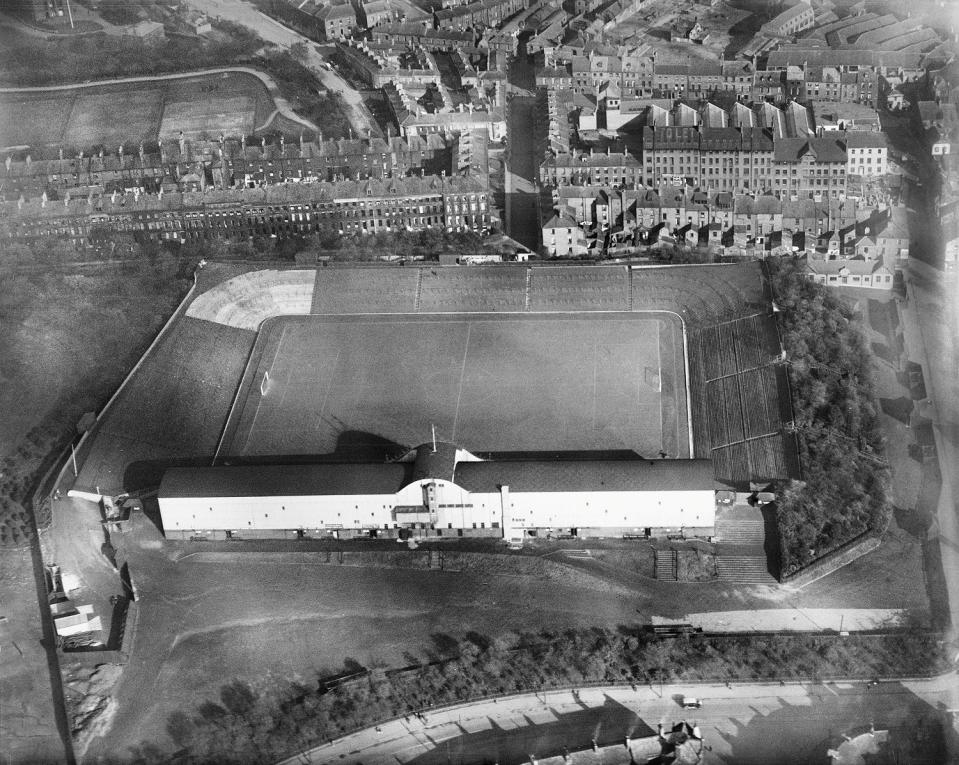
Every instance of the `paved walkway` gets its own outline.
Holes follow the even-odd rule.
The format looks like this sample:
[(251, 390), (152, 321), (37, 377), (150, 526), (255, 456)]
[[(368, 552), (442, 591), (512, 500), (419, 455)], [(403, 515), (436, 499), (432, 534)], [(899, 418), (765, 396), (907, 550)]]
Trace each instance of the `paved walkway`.
[(244, 73), (258, 78), (266, 87), (276, 106), (274, 111), (264, 124), (255, 129), (262, 130), (270, 124), (278, 113), (293, 121), (302, 125), (315, 133), (319, 133), (319, 128), (311, 122), (295, 114), (288, 101), (281, 95), (278, 85), (268, 74), (250, 67), (224, 67), (219, 68), (196, 70), (187, 72), (126, 78), (114, 78), (73, 84), (22, 88), (0, 88), (0, 93), (26, 93), (68, 90), (97, 87), (107, 85), (180, 79), (227, 73)]
[[(564, 741), (570, 748), (588, 746), (590, 737), (603, 737), (601, 743), (644, 735), (643, 728), (688, 719), (701, 725), (706, 743), (713, 748), (707, 762), (727, 761), (736, 751), (736, 738), (758, 719), (783, 733), (766, 737), (767, 752), (757, 749), (754, 754), (768, 762), (782, 762), (789, 747), (802, 747), (809, 753), (827, 737), (874, 721), (877, 728), (897, 726), (924, 716), (934, 719), (941, 704), (955, 704), (955, 675), (951, 673), (930, 679), (883, 683), (872, 689), (861, 682), (805, 683), (695, 684), (632, 687), (618, 686), (528, 694), (444, 708), (420, 718), (399, 719), (359, 731), (283, 761), (280, 765), (305, 765), (313, 763), (361, 763), (371, 765), (406, 763), (472, 733), (476, 744), (485, 739), (501, 741), (534, 727), (555, 724), (561, 733), (548, 743), (533, 735), (525, 735), (522, 742), (554, 747), (560, 752)], [(603, 720), (616, 717), (614, 709), (633, 711), (641, 720), (619, 730), (603, 729)], [(701, 710), (684, 710), (679, 702), (690, 695), (704, 701)], [(469, 759), (464, 750), (470, 745), (456, 742), (457, 761)], [(567, 715), (575, 716), (585, 727), (581, 732)], [(557, 752), (540, 751), (529, 753), (546, 757)]]

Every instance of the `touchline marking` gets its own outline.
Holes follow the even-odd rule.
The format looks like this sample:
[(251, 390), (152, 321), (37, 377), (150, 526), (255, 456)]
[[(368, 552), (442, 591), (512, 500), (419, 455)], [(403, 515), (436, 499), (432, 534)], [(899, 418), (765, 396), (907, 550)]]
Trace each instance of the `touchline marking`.
[(471, 332), (472, 320), (467, 325), (467, 335), (464, 347), (456, 405), (454, 413), (454, 418), (450, 440), (454, 443), (456, 442), (456, 431), (463, 387), (465, 376), (465, 369)]
[(335, 379), (335, 374), (339, 357), (343, 349), (338, 349), (332, 365), (330, 367), (330, 374), (328, 383), (319, 412), (320, 417), (323, 418), (329, 396), (332, 390)]

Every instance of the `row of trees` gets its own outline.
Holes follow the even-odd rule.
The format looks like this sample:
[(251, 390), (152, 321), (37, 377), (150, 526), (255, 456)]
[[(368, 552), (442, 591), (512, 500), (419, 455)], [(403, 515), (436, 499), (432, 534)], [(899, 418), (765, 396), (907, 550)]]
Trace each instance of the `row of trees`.
[(827, 288), (806, 279), (794, 259), (768, 260), (774, 298), (778, 304), (782, 342), (788, 362), (794, 413), (804, 480), (789, 483), (776, 506), (781, 541), (783, 574), (789, 574), (819, 556), (865, 532), (884, 528), (890, 511), (887, 495), (890, 474), (880, 456), (885, 442), (881, 433), (871, 375), (872, 356), (857, 319)]
[[(695, 636), (661, 640), (639, 630), (594, 628), (552, 633), (508, 634), (493, 640), (477, 635), (455, 642), (451, 658), (399, 672), (374, 671), (356, 679), (334, 685), (286, 683), (256, 689), (237, 681), (223, 686), (219, 699), (206, 701), (191, 712), (179, 711), (169, 717), (167, 731), (187, 763), (275, 761), (376, 721), (471, 698), (591, 683), (655, 684), (672, 681), (810, 679), (841, 676), (870, 678), (882, 674), (919, 674), (940, 669), (944, 661), (934, 636), (915, 631), (887, 636), (708, 637)], [(163, 761), (168, 755), (155, 743), (141, 745), (132, 760), (140, 763)]]

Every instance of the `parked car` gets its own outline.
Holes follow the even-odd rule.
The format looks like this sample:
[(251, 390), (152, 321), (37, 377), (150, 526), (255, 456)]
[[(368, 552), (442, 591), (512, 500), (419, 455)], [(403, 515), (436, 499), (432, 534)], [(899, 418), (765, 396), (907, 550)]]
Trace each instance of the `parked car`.
[(685, 709), (698, 709), (702, 708), (702, 702), (700, 699), (693, 697), (689, 697), (683, 696), (682, 707)]

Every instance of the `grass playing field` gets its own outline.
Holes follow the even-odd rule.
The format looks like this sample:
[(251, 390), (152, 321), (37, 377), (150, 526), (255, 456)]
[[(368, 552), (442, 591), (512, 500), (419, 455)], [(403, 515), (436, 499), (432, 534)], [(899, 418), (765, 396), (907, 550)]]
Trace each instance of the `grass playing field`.
[[(682, 378), (682, 356), (671, 342), (661, 362), (662, 335), (669, 335), (673, 325), (665, 317), (627, 314), (526, 316), (474, 314), (447, 316), (286, 317), (270, 321), (261, 331), (223, 439), (222, 457), (337, 454), (346, 457), (382, 458), (383, 441), (409, 446), (428, 440), (435, 425), (437, 437), (476, 451), (579, 450), (629, 449), (653, 457), (668, 443), (686, 443), (685, 407), (672, 400), (685, 386), (672, 384), (661, 392), (661, 363), (667, 366), (671, 382)], [(262, 384), (266, 373), (270, 378), (263, 396)]]
[(29, 90), (0, 94), (0, 146), (64, 144), (68, 147), (85, 149), (97, 145), (116, 146), (121, 142), (134, 143), (176, 138), (182, 130), (187, 138), (249, 135), (266, 122), (275, 109), (275, 104), (264, 84), (254, 76), (241, 72), (232, 72), (173, 79), (161, 79), (47, 91)]

